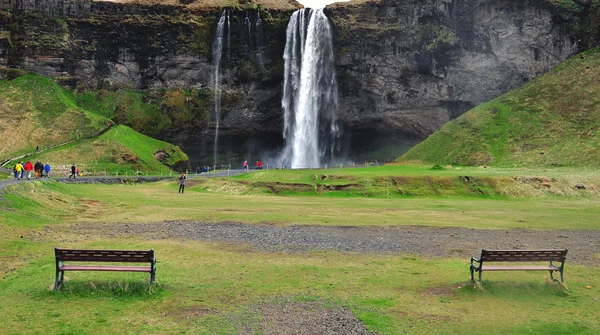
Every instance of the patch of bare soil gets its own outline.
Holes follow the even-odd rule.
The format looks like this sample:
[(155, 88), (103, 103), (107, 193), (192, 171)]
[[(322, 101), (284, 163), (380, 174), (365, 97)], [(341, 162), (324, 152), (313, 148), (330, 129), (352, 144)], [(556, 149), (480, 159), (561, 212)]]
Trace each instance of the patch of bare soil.
[[(362, 322), (356, 318), (350, 310), (340, 307), (327, 307), (318, 302), (291, 302), (260, 305), (258, 308), (263, 319), (257, 327), (264, 335), (311, 335), (315, 334), (328, 335), (344, 334), (349, 335), (374, 334), (368, 330)], [(249, 333), (241, 332), (241, 334), (254, 334), (255, 332)]]

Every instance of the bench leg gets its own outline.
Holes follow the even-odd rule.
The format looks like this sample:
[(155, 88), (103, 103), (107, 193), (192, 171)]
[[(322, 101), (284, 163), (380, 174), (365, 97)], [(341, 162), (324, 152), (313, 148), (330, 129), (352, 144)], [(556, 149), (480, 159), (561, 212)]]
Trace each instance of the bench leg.
[(60, 278), (60, 273), (63, 271), (56, 270), (56, 273), (54, 285), (54, 290), (57, 291), (62, 282)]
[(560, 271), (559, 269), (560, 275), (560, 280), (556, 279), (553, 275), (554, 271), (552, 270), (548, 272), (550, 272), (550, 276), (553, 281), (559, 283), (563, 283), (564, 285), (564, 278), (563, 271)]
[(155, 271), (152, 271), (151, 274), (150, 281), (150, 285), (154, 285), (155, 279)]

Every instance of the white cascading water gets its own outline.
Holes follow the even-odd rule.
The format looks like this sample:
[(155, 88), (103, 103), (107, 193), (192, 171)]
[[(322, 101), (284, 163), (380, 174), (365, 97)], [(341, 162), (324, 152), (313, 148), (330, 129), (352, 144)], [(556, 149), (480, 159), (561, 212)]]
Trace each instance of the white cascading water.
[(284, 128), (283, 133), (286, 144), (282, 157), (283, 163), (294, 168), (320, 167), (324, 162), (333, 161), (336, 151), (336, 141), (339, 136), (339, 132), (336, 121), (336, 113), (338, 105), (337, 81), (335, 76), (334, 59), (331, 28), (329, 22), (322, 9), (301, 9), (293, 13), (286, 31), (286, 44), (284, 54), (285, 67), (282, 105), (284, 112)]
[(231, 34), (230, 17), (230, 13), (228, 10), (227, 15), (227, 51), (228, 61), (230, 60), (231, 46)]
[(221, 75), (220, 73), (223, 43), (223, 38), (224, 34), (226, 17), (228, 17), (228, 11), (224, 10), (218, 22), (216, 38), (215, 38), (213, 46), (214, 83), (214, 93), (215, 115), (216, 126), (215, 130), (214, 149), (214, 165), (216, 168), (217, 162), (218, 144), (218, 140), (220, 121), (221, 97)]

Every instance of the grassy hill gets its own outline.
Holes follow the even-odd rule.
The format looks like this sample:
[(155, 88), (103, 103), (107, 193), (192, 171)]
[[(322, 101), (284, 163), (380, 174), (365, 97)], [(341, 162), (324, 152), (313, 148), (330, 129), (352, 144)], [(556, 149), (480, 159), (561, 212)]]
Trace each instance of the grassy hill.
[(4, 79), (0, 79), (0, 138), (4, 139), (0, 150), (0, 159), (4, 160), (14, 156), (34, 151), (36, 147), (45, 148), (80, 137), (92, 137), (112, 122), (108, 119), (87, 111), (78, 107), (65, 90), (49, 78), (33, 74), (23, 74), (13, 69), (0, 69)]
[[(68, 165), (75, 163), (90, 170), (94, 169), (111, 171), (128, 169), (135, 170), (166, 171), (170, 166), (183, 171), (188, 165), (188, 157), (177, 147), (141, 134), (126, 126), (115, 126), (113, 121), (95, 110), (91, 110), (77, 101), (72, 92), (64, 89), (49, 78), (34, 74), (25, 73), (12, 69), (0, 69), (1, 76), (0, 83), (0, 136), (3, 140), (3, 144), (0, 148), (0, 156), (2, 160), (33, 152), (39, 145), (40, 152), (25, 158), (29, 160), (42, 160), (56, 166)], [(70, 141), (74, 142), (49, 150), (45, 149)]]
[(555, 69), (515, 90), (489, 102), (479, 106), (443, 126), (440, 130), (399, 158), (398, 162), (415, 161), (439, 164), (484, 165), (515, 167), (560, 165), (565, 166), (597, 166), (600, 162), (600, 62), (600, 48), (596, 48), (573, 57)]
[(28, 157), (29, 160), (46, 162), (58, 169), (63, 166), (69, 167), (73, 163), (77, 164), (81, 169), (87, 172), (102, 171), (112, 172), (119, 171), (124, 174), (126, 170), (130, 173), (134, 171), (157, 173), (161, 171), (167, 172), (169, 167), (173, 167), (178, 170), (186, 170), (189, 158), (177, 146), (151, 138), (123, 125), (117, 125), (96, 138), (86, 139), (71, 143), (62, 147)]

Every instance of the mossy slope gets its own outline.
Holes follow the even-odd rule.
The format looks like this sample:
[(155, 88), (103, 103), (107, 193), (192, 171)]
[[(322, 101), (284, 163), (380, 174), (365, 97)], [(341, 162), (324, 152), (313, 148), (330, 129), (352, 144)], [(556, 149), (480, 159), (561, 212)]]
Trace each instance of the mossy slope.
[(151, 138), (123, 125), (117, 125), (96, 138), (82, 140), (32, 157), (29, 159), (39, 160), (58, 167), (75, 163), (88, 172), (97, 171), (116, 171), (135, 170), (143, 172), (149, 171), (155, 173), (161, 171), (167, 171), (165, 166), (174, 167), (179, 170), (183, 170), (187, 168), (188, 157), (177, 146)]
[[(5, 79), (0, 79), (0, 136), (5, 143), (0, 148), (0, 158), (6, 159), (33, 152), (39, 147), (40, 152), (24, 159), (31, 160), (40, 160), (58, 166), (74, 163), (92, 169), (99, 169), (111, 171), (128, 169), (158, 171), (173, 167), (182, 171), (188, 166), (188, 157), (177, 147), (141, 134), (126, 126), (114, 126), (114, 122), (94, 109), (90, 110), (74, 98), (74, 94), (66, 90), (49, 78), (34, 74), (25, 74), (13, 69), (1, 69)], [(52, 147), (70, 141), (74, 142), (51, 149)]]
[[(82, 137), (91, 137), (113, 123), (109, 120), (80, 108), (69, 98), (68, 92), (47, 77), (31, 74), (18, 75), (10, 72), (15, 70), (0, 69), (2, 72), (6, 72), (6, 79), (0, 79), (0, 136), (3, 140), (3, 144), (0, 148), (0, 158), (6, 159), (21, 154), (34, 151), (37, 146), (44, 148)], [(11, 81), (8, 76), (19, 76)]]
[(397, 161), (418, 161), (441, 164), (514, 166), (546, 166), (553, 165), (576, 166), (597, 166), (600, 162), (600, 80), (600, 48), (595, 48), (573, 57), (550, 72), (498, 98), (477, 107), (445, 125), (441, 129), (400, 157)]

